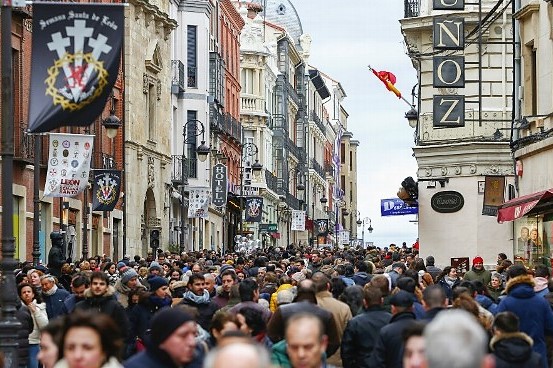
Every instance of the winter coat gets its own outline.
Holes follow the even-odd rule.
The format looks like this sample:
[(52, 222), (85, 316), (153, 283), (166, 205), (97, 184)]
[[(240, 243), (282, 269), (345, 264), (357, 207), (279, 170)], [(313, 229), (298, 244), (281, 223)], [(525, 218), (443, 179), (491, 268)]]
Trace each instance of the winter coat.
[[(352, 318), (351, 310), (348, 305), (334, 298), (333, 297), (331, 292), (327, 291), (321, 291), (316, 294), (317, 301), (317, 305), (326, 310), (331, 312), (337, 328), (338, 336), (342, 337), (347, 324)], [(331, 364), (341, 366), (342, 364), (339, 349), (334, 355), (330, 356), (328, 362)], [(338, 342), (341, 343), (341, 338)]]
[(534, 283), (531, 275), (522, 275), (509, 280), (506, 287), (507, 295), (499, 304), (497, 312), (509, 311), (513, 312), (519, 317), (520, 323), (520, 331), (526, 333), (534, 341), (533, 350), (539, 353), (543, 359), (543, 368), (547, 367), (546, 360), (547, 355), (546, 350), (545, 335), (553, 335), (553, 313), (550, 308), (549, 304), (545, 298), (536, 296), (533, 289)]
[(209, 331), (209, 329), (212, 317), (219, 308), (216, 303), (210, 300), (206, 303), (197, 303), (190, 299), (183, 297), (182, 301), (178, 304), (183, 305), (187, 305), (193, 307), (197, 310), (199, 315), (197, 321), (200, 326), (207, 331)]
[(123, 368), (198, 368), (202, 368), (203, 361), (205, 357), (205, 351), (201, 344), (197, 344), (195, 354), (192, 362), (182, 366), (177, 366), (166, 352), (158, 348), (159, 347), (149, 345), (146, 350), (134, 355), (123, 363)]
[(452, 295), (452, 291), (455, 287), (459, 285), (461, 281), (460, 280), (459, 278), (456, 279), (452, 286), (450, 286), (446, 281), (444, 276), (443, 278), (439, 279), (437, 283), (441, 286), (445, 293), (448, 300), (449, 304), (451, 304), (453, 299)]
[(439, 268), (433, 265), (427, 265), (426, 268), (427, 272), (432, 276), (434, 282), (436, 282), (438, 277), (442, 273), (442, 269)]
[(371, 367), (371, 354), (378, 340), (381, 329), (388, 324), (391, 319), (392, 315), (384, 310), (381, 306), (372, 306), (350, 320), (347, 325), (341, 343), (341, 356), (344, 368), (358, 368)]
[(475, 297), (475, 301), (482, 307), (484, 308), (490, 312), (494, 315), (497, 314), (497, 310), (498, 304), (494, 302), (491, 298), (485, 295), (479, 294), (478, 293)]
[(271, 295), (270, 304), (270, 308), (271, 312), (275, 312), (278, 306), (277, 303), (277, 298), (278, 292), (291, 289), (293, 286), (290, 284), (283, 284), (278, 287), (278, 289)]
[[(122, 366), (117, 359), (113, 357), (111, 357), (108, 361), (101, 366), (101, 368), (123, 368), (123, 364)], [(66, 360), (64, 359), (63, 359), (59, 361), (54, 365), (54, 368), (69, 368), (69, 366)]]
[(259, 311), (262, 313), (264, 321), (268, 322), (272, 315), (271, 311), (259, 304), (255, 302), (251, 301), (244, 301), (246, 302), (241, 302), (228, 309), (228, 312), (233, 314), (235, 315), (243, 308), (248, 307)]
[(464, 274), (463, 279), (467, 281), (473, 281), (477, 280), (481, 281), (484, 285), (488, 285), (491, 281), (491, 273), (490, 271), (485, 269), (480, 270), (476, 270), (473, 266), (469, 271)]
[(84, 295), (84, 299), (75, 305), (75, 309), (88, 310), (106, 314), (112, 318), (118, 325), (124, 337), (127, 337), (129, 330), (129, 322), (124, 308), (117, 301), (115, 297), (115, 289), (109, 285), (107, 291), (101, 296), (94, 296), (92, 293), (90, 288), (85, 290)]
[(170, 288), (171, 294), (173, 298), (182, 298), (184, 293), (187, 291), (187, 283), (184, 281), (177, 281), (172, 284), (171, 284), (169, 288)]
[[(123, 307), (123, 308), (127, 308), (128, 306), (128, 295), (133, 290), (126, 285), (122, 283), (120, 277), (116, 282), (114, 288), (115, 292), (115, 296), (117, 300)], [(137, 283), (136, 285), (136, 289), (140, 289), (142, 291), (147, 291), (147, 288), (143, 285), (141, 283)]]
[(60, 288), (58, 288), (54, 294), (49, 296), (43, 293), (42, 294), (42, 298), (46, 305), (46, 309), (49, 320), (52, 320), (59, 316), (65, 315), (65, 310), (64, 301), (70, 294), (68, 291)]
[(61, 247), (57, 245), (52, 244), (52, 246), (48, 254), (48, 261), (47, 266), (50, 271), (50, 274), (59, 278), (61, 275), (61, 269), (66, 260), (63, 256), (63, 252)]
[(411, 312), (403, 312), (395, 315), (391, 318), (390, 323), (382, 328), (370, 359), (372, 360), (371, 368), (402, 368), (403, 348), (403, 332), (415, 323), (415, 315)]
[(500, 285), (498, 288), (493, 288), (490, 282), (487, 287), (490, 295), (494, 300), (497, 303), (499, 303), (500, 296), (502, 295), (504, 291), (504, 287)]
[(64, 313), (67, 314), (71, 313), (75, 309), (75, 305), (80, 301), (85, 299), (82, 297), (78, 297), (74, 294), (70, 294), (63, 302), (64, 306)]
[(48, 320), (45, 303), (36, 303), (36, 299), (31, 302), (35, 304), (35, 313), (27, 306), (33, 320), (33, 329), (31, 333), (28, 338), (29, 340), (29, 344), (40, 344), (40, 330), (44, 328), (48, 324)]
[(17, 332), (18, 352), (19, 367), (26, 367), (29, 357), (29, 336), (33, 330), (33, 320), (31, 314), (29, 310), (26, 306), (20, 304), (16, 306), (15, 316), (21, 325)]
[(493, 337), (490, 342), (490, 350), (492, 351), (495, 358), (495, 368), (539, 368), (545, 366), (542, 357), (537, 353), (532, 350), (533, 340), (527, 335), (520, 332), (516, 332), (514, 333), (504, 333)]
[(160, 309), (171, 306), (171, 300), (168, 296), (166, 306), (155, 302), (155, 297), (151, 298), (151, 292), (141, 297), (138, 304), (134, 306), (128, 315), (131, 328), (131, 335), (133, 339), (137, 337), (143, 339), (146, 332), (150, 327), (150, 321), (154, 314)]
[(534, 280), (535, 285), (534, 287), (534, 291), (538, 296), (543, 297), (547, 294), (549, 293), (548, 286), (548, 280), (547, 278), (539, 277), (535, 277)]
[(369, 274), (365, 272), (358, 272), (354, 274), (352, 278), (356, 285), (364, 286), (372, 279), (372, 275)]

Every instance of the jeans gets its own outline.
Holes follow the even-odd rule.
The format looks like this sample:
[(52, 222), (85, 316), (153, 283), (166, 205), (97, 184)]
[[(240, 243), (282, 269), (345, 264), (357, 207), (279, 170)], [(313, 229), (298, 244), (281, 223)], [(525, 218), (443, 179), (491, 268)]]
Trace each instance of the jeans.
[(37, 357), (39, 350), (39, 345), (37, 344), (29, 344), (29, 348), (28, 353), (29, 354), (28, 361), (28, 368), (38, 368), (38, 361)]

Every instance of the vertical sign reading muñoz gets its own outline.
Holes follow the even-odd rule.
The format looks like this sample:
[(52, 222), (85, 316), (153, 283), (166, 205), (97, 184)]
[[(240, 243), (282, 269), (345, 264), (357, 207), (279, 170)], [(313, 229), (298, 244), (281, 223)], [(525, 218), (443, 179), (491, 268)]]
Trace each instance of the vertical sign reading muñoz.
[(220, 163), (213, 166), (212, 177), (212, 204), (217, 207), (222, 207), (226, 205), (227, 199), (227, 168), (224, 164), (220, 164)]
[[(446, 56), (433, 56), (433, 88), (464, 88), (465, 84), (465, 55), (448, 55)], [(464, 34), (464, 19), (457, 17), (441, 16), (434, 18), (433, 24), (433, 46), (435, 50), (464, 50), (465, 39)], [(463, 127), (465, 124), (465, 95), (433, 95), (433, 127)], [(464, 10), (464, 0), (433, 0), (433, 10)]]

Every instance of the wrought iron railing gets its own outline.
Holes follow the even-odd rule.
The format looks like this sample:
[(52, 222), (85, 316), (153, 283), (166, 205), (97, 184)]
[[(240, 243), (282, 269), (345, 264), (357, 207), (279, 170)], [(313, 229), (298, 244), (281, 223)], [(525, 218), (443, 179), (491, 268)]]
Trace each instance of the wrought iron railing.
[(286, 195), (286, 202), (290, 208), (297, 210), (301, 209), (300, 208), (300, 200), (295, 197), (295, 196), (288, 192)]
[(172, 60), (171, 64), (172, 74), (172, 92), (177, 94), (185, 91), (185, 71), (184, 64), (179, 60)]
[(286, 82), (289, 96), (296, 105), (300, 106), (300, 99), (294, 87), (288, 82)]
[(178, 185), (182, 185), (183, 183), (182, 161), (182, 155), (172, 155), (172, 163), (171, 180), (173, 184)]
[(242, 136), (242, 127), (240, 123), (233, 117), (228, 113), (224, 116), (222, 131), (224, 132), (235, 139), (236, 141), (241, 142)]
[(18, 131), (16, 135), (16, 141), (19, 141), (19, 144), (16, 144), (14, 148), (14, 159), (22, 160), (28, 162), (33, 162), (34, 158), (34, 147), (35, 135), (25, 133), (29, 127), (21, 125)]
[(197, 68), (188, 66), (187, 69), (187, 86), (189, 87), (196, 88), (197, 86)]
[(288, 137), (287, 138), (286, 143), (286, 147), (289, 152), (297, 158), (301, 160), (303, 157), (303, 150), (299, 147)]
[(326, 176), (325, 170), (322, 165), (318, 163), (315, 159), (312, 158), (311, 161), (311, 169), (313, 169), (316, 173), (320, 175), (320, 177), (324, 179)]
[(266, 169), (265, 170), (265, 177), (267, 188), (271, 190), (276, 193), (278, 188), (277, 179), (277, 177), (270, 171)]
[(325, 133), (326, 131), (325, 127), (322, 121), (314, 110), (311, 113), (311, 118), (312, 120), (321, 131), (321, 132)]

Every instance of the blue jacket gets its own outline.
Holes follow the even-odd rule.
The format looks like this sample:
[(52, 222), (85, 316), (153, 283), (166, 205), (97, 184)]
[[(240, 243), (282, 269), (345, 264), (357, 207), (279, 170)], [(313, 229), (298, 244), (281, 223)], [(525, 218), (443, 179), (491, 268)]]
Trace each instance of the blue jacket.
[(167, 353), (153, 346), (149, 346), (146, 350), (139, 353), (122, 363), (125, 368), (170, 368), (202, 368), (204, 357), (205, 359), (205, 351), (199, 344), (196, 348), (195, 355), (192, 362), (182, 366), (177, 366), (172, 360)]
[(46, 308), (48, 320), (52, 320), (59, 316), (65, 315), (65, 308), (64, 301), (70, 294), (68, 291), (60, 288), (59, 287), (53, 295), (49, 296), (43, 293), (42, 294), (43, 301), (46, 303)]
[(546, 350), (545, 335), (553, 335), (553, 313), (548, 303), (545, 298), (536, 296), (533, 287), (534, 283), (531, 275), (522, 275), (509, 280), (506, 287), (507, 295), (499, 304), (497, 312), (510, 311), (514, 313), (519, 317), (520, 323), (520, 331), (525, 333), (531, 337), (534, 341), (533, 350), (543, 356), (544, 368), (546, 368), (547, 355)]
[(498, 306), (491, 298), (485, 295), (479, 294), (475, 295), (475, 299), (482, 307), (486, 309), (494, 315), (497, 314), (497, 310)]

